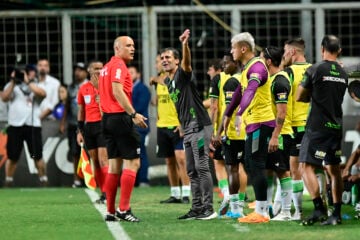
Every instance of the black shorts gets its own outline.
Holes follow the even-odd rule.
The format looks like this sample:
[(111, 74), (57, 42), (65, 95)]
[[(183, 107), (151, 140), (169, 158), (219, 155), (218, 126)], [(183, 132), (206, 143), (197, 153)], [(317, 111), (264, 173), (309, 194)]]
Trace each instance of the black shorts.
[(293, 139), (291, 135), (281, 135), (279, 138), (279, 149), (275, 152), (269, 154), (269, 158), (266, 167), (268, 169), (274, 170), (275, 172), (284, 171), (289, 171), (290, 169), (290, 149), (293, 142)]
[(41, 127), (37, 127), (25, 126), (17, 127), (9, 126), (7, 129), (8, 138), (6, 147), (7, 151), (8, 158), (13, 161), (18, 161), (22, 150), (24, 145), (23, 144), (24, 139), (27, 144), (30, 155), (35, 161), (42, 159), (42, 144)]
[(140, 135), (136, 130), (132, 120), (131, 116), (126, 113), (104, 113), (102, 120), (102, 127), (109, 159), (118, 158), (129, 160), (139, 158), (140, 154)]
[(68, 139), (68, 143), (71, 155), (72, 156), (79, 159), (80, 155), (81, 148), (77, 142), (77, 125), (68, 124), (67, 133)]
[(266, 163), (268, 159), (268, 142), (271, 137), (274, 128), (265, 125), (261, 125), (260, 128), (251, 133), (248, 133), (245, 142), (245, 166), (248, 172), (258, 171), (266, 169)]
[(175, 156), (174, 152), (176, 151), (174, 150), (184, 150), (183, 142), (183, 138), (179, 136), (179, 131), (175, 132), (173, 131), (177, 128), (175, 127), (158, 127), (157, 130), (157, 147), (156, 151), (157, 157), (162, 158), (173, 157)]
[(244, 154), (245, 144), (245, 140), (227, 140), (225, 144), (224, 142), (222, 146), (223, 148), (225, 163), (227, 165), (236, 165), (240, 163), (242, 163), (244, 164), (245, 155)]
[(215, 151), (209, 150), (213, 152), (213, 159), (215, 160), (224, 161), (224, 154), (222, 146), (217, 146), (219, 147), (215, 148)]
[(86, 147), (88, 150), (95, 149), (101, 147), (106, 147), (105, 139), (104, 138), (101, 127), (101, 123), (100, 121), (98, 122), (94, 122), (86, 123), (84, 127), (84, 131), (83, 135)]
[(294, 138), (292, 139), (292, 143), (290, 149), (290, 156), (295, 156), (295, 157), (299, 156), (300, 146), (301, 148), (301, 142), (305, 132), (305, 127), (292, 127), (294, 134), (293, 132)]
[(335, 165), (341, 162), (340, 155), (341, 157), (341, 140), (342, 138), (341, 133), (337, 134), (325, 132), (317, 132), (307, 129), (304, 136), (301, 144), (302, 144), (299, 157), (299, 162), (303, 162), (312, 164), (321, 167), (325, 162), (325, 165)]

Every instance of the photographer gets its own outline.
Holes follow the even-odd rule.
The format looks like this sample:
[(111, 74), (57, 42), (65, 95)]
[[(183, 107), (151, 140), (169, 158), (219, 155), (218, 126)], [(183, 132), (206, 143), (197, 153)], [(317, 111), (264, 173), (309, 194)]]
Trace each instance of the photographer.
[(6, 85), (3, 92), (1, 92), (1, 97), (4, 102), (8, 102), (9, 109), (8, 114), (8, 124), (9, 126), (7, 130), (8, 138), (7, 146), (6, 146), (8, 157), (5, 168), (5, 173), (6, 177), (5, 182), (5, 186), (10, 187), (13, 185), (13, 178), (16, 168), (23, 146), (23, 141), (26, 141), (31, 157), (34, 159), (36, 168), (37, 168), (41, 185), (46, 187), (47, 181), (45, 162), (42, 158), (42, 139), (41, 135), (40, 106), (41, 101), (46, 97), (46, 94), (44, 85), (36, 81), (36, 69), (29, 65), (25, 66), (27, 67), (14, 69), (11, 75), (11, 79)]

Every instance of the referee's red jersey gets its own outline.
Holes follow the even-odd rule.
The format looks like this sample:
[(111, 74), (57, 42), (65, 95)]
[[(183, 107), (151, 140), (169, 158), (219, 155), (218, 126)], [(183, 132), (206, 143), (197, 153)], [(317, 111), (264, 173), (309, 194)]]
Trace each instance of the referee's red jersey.
[(98, 89), (96, 89), (90, 81), (89, 81), (82, 85), (81, 86), (78, 92), (78, 104), (83, 106), (83, 108), (85, 111), (85, 122), (96, 122), (101, 121), (101, 115), (99, 103), (99, 93)]
[(108, 113), (114, 113), (125, 112), (124, 108), (120, 105), (116, 99), (113, 94), (112, 87), (112, 82), (118, 82), (122, 84), (123, 90), (128, 98), (129, 102), (132, 103), (132, 91), (133, 83), (130, 74), (126, 65), (124, 61), (120, 57), (113, 56), (109, 62), (105, 65), (101, 71), (99, 82), (99, 87), (101, 108), (103, 112)]

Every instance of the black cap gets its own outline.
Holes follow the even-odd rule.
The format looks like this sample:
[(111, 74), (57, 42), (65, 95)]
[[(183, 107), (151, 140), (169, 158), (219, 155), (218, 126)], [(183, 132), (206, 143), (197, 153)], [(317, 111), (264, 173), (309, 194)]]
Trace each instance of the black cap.
[(87, 71), (85, 63), (81, 62), (79, 62), (74, 65), (74, 69), (76, 68), (83, 69), (81, 70)]

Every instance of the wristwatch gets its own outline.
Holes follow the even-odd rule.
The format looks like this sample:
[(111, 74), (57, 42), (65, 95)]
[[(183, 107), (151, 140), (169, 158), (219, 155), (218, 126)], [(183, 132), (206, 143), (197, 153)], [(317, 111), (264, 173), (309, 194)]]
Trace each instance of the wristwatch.
[(135, 117), (137, 113), (136, 110), (134, 113), (130, 114), (131, 118), (135, 118)]

